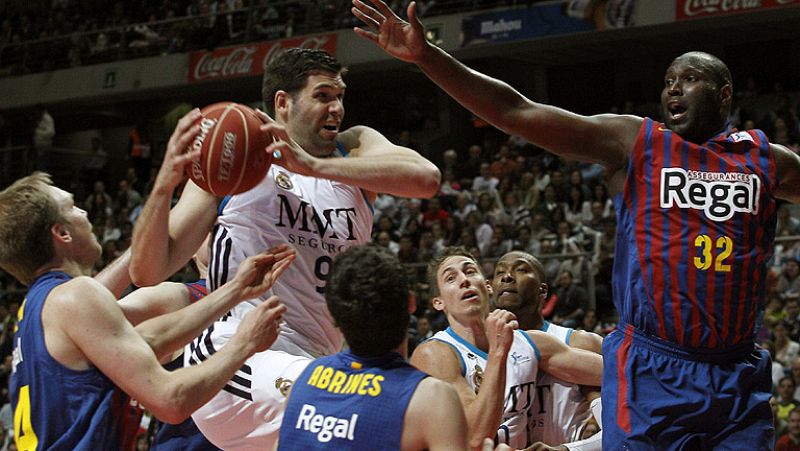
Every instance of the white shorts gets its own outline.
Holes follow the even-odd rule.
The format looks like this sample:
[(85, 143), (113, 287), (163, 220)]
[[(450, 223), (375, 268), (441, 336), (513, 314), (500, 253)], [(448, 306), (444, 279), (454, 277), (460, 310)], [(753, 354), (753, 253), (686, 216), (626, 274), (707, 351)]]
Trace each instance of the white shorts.
[[(297, 355), (278, 349), (297, 349), (303, 354), (302, 350), (287, 343), (285, 338), (280, 337), (270, 349), (252, 355), (220, 392), (191, 416), (204, 436), (216, 446), (225, 450), (272, 449), (278, 437), (288, 392), (291, 385), (312, 360), (309, 354)], [(225, 321), (218, 321), (186, 347), (184, 354), (184, 365), (196, 364), (207, 358), (222, 347), (234, 334), (238, 325), (238, 320), (229, 318)]]

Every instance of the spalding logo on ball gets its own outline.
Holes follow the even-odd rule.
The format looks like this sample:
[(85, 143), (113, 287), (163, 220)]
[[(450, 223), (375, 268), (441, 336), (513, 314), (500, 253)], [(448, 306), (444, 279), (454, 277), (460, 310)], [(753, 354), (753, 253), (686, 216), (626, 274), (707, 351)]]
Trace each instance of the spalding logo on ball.
[(237, 194), (250, 190), (262, 180), (272, 162), (272, 157), (265, 152), (268, 141), (259, 128), (263, 123), (254, 110), (244, 105), (231, 102), (220, 102), (205, 107), (201, 110), (200, 131), (192, 143), (192, 148), (201, 150), (200, 156), (190, 165), (189, 174), (194, 183), (206, 191), (218, 196)]

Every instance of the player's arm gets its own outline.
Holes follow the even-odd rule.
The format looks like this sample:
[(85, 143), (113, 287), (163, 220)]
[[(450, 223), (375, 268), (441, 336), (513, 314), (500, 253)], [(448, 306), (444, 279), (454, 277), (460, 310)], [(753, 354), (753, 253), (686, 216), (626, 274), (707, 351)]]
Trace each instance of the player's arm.
[(402, 197), (415, 198), (429, 198), (436, 194), (440, 186), (441, 174), (438, 168), (430, 161), (414, 150), (393, 144), (383, 134), (367, 126), (354, 126), (340, 134), (340, 140), (355, 158), (339, 161), (330, 169), (324, 164), (320, 169), (324, 171), (336, 171), (332, 174), (340, 173), (346, 178), (351, 178), (354, 184), (374, 193), (386, 193)]
[(194, 158), (199, 156), (199, 150), (190, 150), (190, 144), (199, 131), (199, 126), (195, 124), (201, 114), (196, 108), (181, 118), (169, 141), (164, 159), (151, 192), (134, 227), (131, 249), (130, 276), (137, 286), (150, 286), (160, 283), (186, 264), (206, 237), (214, 222), (219, 201), (217, 197), (204, 191), (188, 180), (178, 203), (171, 211), (171, 201), (175, 189), (186, 180), (185, 170)]
[(467, 435), (468, 429), (465, 415), (457, 394), (453, 387), (442, 381), (432, 377), (421, 380), (410, 401), (404, 417), (403, 430), (401, 440), (401, 449), (427, 449), (432, 451), (449, 450), (464, 450), (468, 448)]
[(148, 345), (124, 317), (109, 291), (93, 280), (84, 277), (73, 279), (52, 292), (43, 310), (43, 320), (48, 351), (61, 363), (73, 369), (84, 369), (90, 365), (95, 366), (123, 390), (140, 402), (157, 417), (165, 422), (176, 423), (182, 421), (216, 394), (241, 366), (250, 355), (267, 348), (274, 342), (278, 332), (277, 324), (285, 308), (274, 298), (249, 313), (244, 319), (231, 341), (201, 364), (170, 372), (163, 369)]
[(600, 386), (602, 379), (602, 369), (603, 363), (601, 355), (581, 349), (570, 347), (554, 337), (544, 332), (538, 331), (526, 331), (539, 349), (541, 357), (539, 368), (556, 377), (576, 384), (585, 385)]
[(643, 119), (633, 116), (603, 115), (586, 117), (555, 107), (534, 102), (526, 97), (506, 83), (471, 69), (425, 39), (423, 26), (416, 14), (417, 10), (414, 3), (409, 4), (407, 11), (409, 22), (402, 20), (381, 0), (353, 0), (353, 12), (367, 27), (354, 29), (358, 35), (374, 42), (386, 52), (398, 59), (416, 64), (428, 77), (466, 108), (506, 133), (521, 136), (532, 143), (566, 158), (603, 164), (613, 171), (624, 168)]
[(776, 144), (771, 144), (771, 148), (774, 154), (777, 174), (778, 184), (775, 192), (775, 196), (793, 203), (800, 203), (800, 156), (796, 153), (784, 146)]
[(449, 383), (455, 390), (463, 407), (469, 427), (469, 445), (472, 450), (478, 447), (486, 437), (494, 437), (502, 420), (505, 383), (505, 361), (506, 357), (495, 356), (489, 355), (480, 389), (477, 395), (464, 378), (461, 361), (451, 347), (443, 342), (436, 340), (429, 340), (416, 348), (410, 360), (413, 365), (432, 376)]
[(286, 129), (263, 113), (260, 114), (265, 123), (260, 129), (277, 139), (267, 147), (267, 152), (279, 151), (282, 156), (280, 164), (297, 173), (333, 180), (361, 188), (371, 193), (374, 200), (375, 193), (386, 193), (402, 197), (421, 198), (431, 198), (439, 190), (441, 175), (439, 169), (431, 162), (420, 155), (414, 150), (395, 145), (374, 129), (363, 126), (355, 126), (340, 133), (338, 139), (350, 153), (349, 158), (318, 158), (311, 155), (290, 138)]
[(569, 338), (569, 346), (585, 350), (599, 354), (602, 354), (602, 346), (603, 338), (599, 335), (595, 333), (582, 330), (573, 330)]
[[(234, 279), (207, 295), (202, 302), (196, 302), (168, 314), (154, 317), (136, 326), (137, 331), (151, 347), (159, 359), (172, 354), (197, 336), (210, 324), (243, 300), (256, 297), (271, 288), (275, 281), (295, 259), (295, 251), (284, 244), (269, 251), (247, 258), (238, 268)], [(169, 306), (173, 309), (177, 306)]]
[[(603, 338), (599, 335), (595, 333), (581, 330), (575, 330), (570, 334), (569, 345), (571, 347), (581, 349), (598, 354), (602, 355), (602, 344)], [(599, 386), (581, 386), (581, 391), (585, 398), (590, 402), (594, 399), (600, 397), (600, 390)]]
[(190, 305), (191, 301), (189, 289), (185, 284), (173, 282), (163, 282), (155, 286), (139, 288), (121, 299), (118, 303), (128, 321), (135, 326), (151, 318), (173, 312)]
[(131, 279), (129, 269), (131, 252), (129, 247), (119, 257), (115, 259), (93, 277), (112, 292), (116, 298), (121, 296), (131, 283)]

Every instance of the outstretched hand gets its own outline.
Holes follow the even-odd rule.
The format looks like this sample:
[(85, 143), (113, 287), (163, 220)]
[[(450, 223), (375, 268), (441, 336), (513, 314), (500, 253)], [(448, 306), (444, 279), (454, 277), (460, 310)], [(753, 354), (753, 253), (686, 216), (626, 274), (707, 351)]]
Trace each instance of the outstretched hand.
[(286, 244), (281, 244), (260, 254), (247, 258), (238, 268), (235, 276), (231, 283), (237, 284), (240, 299), (249, 299), (257, 297), (271, 288), (275, 282), (294, 260), (297, 252)]
[(159, 170), (155, 183), (156, 187), (168, 190), (173, 190), (187, 178), (187, 167), (200, 156), (200, 148), (196, 149), (190, 146), (200, 130), (199, 121), (201, 114), (199, 109), (195, 108), (183, 116), (179, 121), (168, 142), (163, 162)]
[[(382, 0), (352, 0), (353, 6), (351, 10), (354, 15), (363, 22), (367, 29), (354, 27), (354, 32), (358, 35), (374, 42), (386, 52), (400, 60), (413, 63), (417, 62), (428, 44), (425, 38), (424, 28), (416, 13), (417, 9), (416, 2), (409, 3), (407, 10), (408, 22), (401, 19)], [(370, 2), (373, 6), (368, 5), (365, 1)]]

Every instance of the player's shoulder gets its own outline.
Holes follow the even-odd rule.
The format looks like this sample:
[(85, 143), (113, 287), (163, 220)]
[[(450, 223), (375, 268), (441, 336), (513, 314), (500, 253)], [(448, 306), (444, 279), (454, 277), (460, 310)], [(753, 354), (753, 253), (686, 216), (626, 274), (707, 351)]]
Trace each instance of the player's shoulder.
[(436, 401), (452, 395), (457, 397), (456, 392), (452, 385), (440, 379), (433, 377), (424, 377), (419, 383), (415, 392), (415, 395), (431, 403), (436, 403)]
[(386, 138), (378, 131), (370, 127), (363, 125), (355, 125), (339, 133), (337, 139), (339, 142), (350, 155), (358, 156), (368, 142), (372, 142), (376, 139), (386, 140)]
[(420, 381), (410, 401), (408, 409), (411, 415), (418, 413), (422, 415), (426, 418), (429, 418), (435, 409), (446, 415), (436, 415), (442, 418), (447, 418), (451, 412), (447, 412), (450, 410), (461, 409), (461, 404), (456, 389), (450, 383), (434, 377), (426, 377)]
[(540, 341), (544, 342), (561, 341), (554, 334), (546, 331), (533, 329), (534, 330), (526, 330), (522, 332), (535, 342), (539, 342)]
[(354, 125), (342, 131), (338, 134), (338, 138), (340, 141), (352, 139), (356, 139), (364, 133), (379, 133), (378, 131), (368, 126), (364, 125)]
[(796, 161), (800, 160), (800, 156), (795, 152), (791, 149), (781, 144), (770, 142), (769, 145), (770, 151), (774, 154), (776, 159), (778, 163), (785, 162), (791, 164), (792, 161)]
[(427, 358), (431, 357), (435, 358), (443, 355), (447, 356), (456, 354), (456, 350), (452, 345), (437, 337), (431, 337), (418, 345), (412, 355), (412, 359), (419, 358)]
[(64, 283), (53, 290), (53, 297), (60, 299), (65, 299), (80, 298), (82, 294), (90, 298), (99, 295), (109, 293), (107, 289), (100, 282), (89, 276), (78, 276)]
[(98, 308), (103, 306), (108, 303), (113, 304), (114, 296), (106, 287), (96, 280), (87, 276), (80, 276), (72, 279), (53, 289), (47, 299), (47, 311), (54, 313), (54, 317), (63, 320), (71, 321), (77, 315), (81, 315), (85, 312), (91, 312)]
[(417, 346), (412, 355), (410, 360), (412, 364), (419, 369), (429, 374), (433, 371), (438, 372), (443, 371), (449, 373), (457, 370), (460, 375), (461, 369), (461, 364), (458, 352), (453, 345), (436, 338), (430, 338)]

